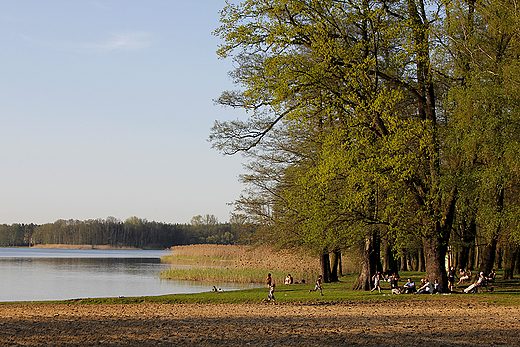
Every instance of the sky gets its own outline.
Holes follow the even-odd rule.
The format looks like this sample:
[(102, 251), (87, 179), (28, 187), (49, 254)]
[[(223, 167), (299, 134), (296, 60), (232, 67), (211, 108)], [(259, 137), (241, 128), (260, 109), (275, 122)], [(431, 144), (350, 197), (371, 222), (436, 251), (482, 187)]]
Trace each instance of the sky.
[(214, 214), (221, 222), (228, 221), (232, 201), (238, 198), (243, 187), (238, 180), (243, 160), (240, 156), (222, 156), (207, 140), (214, 121), (241, 118), (244, 112), (219, 107), (213, 103), (222, 91), (234, 88), (228, 75), (233, 62), (219, 59), (215, 52), (220, 40), (211, 34), (219, 24), (219, 11), (226, 5), (224, 0), (205, 0), (101, 1), (17, 0), (0, 2), (0, 224), (25, 223), (45, 224), (61, 219), (83, 220), (112, 217), (124, 220), (132, 216), (165, 223), (189, 223), (194, 215)]

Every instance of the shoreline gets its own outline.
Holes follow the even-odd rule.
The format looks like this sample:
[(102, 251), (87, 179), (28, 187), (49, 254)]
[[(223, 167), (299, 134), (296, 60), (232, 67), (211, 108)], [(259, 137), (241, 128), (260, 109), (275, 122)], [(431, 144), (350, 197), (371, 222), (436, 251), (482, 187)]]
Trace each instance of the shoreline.
[(78, 245), (58, 244), (36, 244), (27, 248), (48, 249), (89, 249), (112, 250), (143, 250), (139, 248), (129, 247), (117, 247), (106, 245)]

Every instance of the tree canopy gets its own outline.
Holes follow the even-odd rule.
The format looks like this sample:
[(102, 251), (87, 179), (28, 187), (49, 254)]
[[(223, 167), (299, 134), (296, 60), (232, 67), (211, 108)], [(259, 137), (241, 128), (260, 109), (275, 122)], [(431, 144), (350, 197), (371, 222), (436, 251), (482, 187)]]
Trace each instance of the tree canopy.
[(215, 122), (210, 138), (216, 148), (226, 154), (243, 153), (248, 159), (248, 173), (241, 178), (249, 186), (237, 203), (237, 212), (243, 213), (256, 223), (266, 226), (267, 233), (288, 244), (305, 246), (318, 253), (353, 246), (384, 233), (390, 236), (397, 251), (405, 247), (411, 235), (421, 240), (425, 252), (427, 276), (446, 285), (445, 258), (455, 224), (472, 217), (491, 242), (500, 234), (509, 239), (519, 240), (515, 222), (517, 218), (518, 127), (516, 87), (518, 83), (518, 10), (511, 1), (467, 1), (273, 0), (251, 1), (227, 5), (222, 11), (221, 24), (214, 33), (223, 41), (217, 53), (223, 58), (232, 57), (236, 67), (230, 74), (239, 89), (225, 92), (217, 99), (218, 104), (245, 109), (247, 119)]

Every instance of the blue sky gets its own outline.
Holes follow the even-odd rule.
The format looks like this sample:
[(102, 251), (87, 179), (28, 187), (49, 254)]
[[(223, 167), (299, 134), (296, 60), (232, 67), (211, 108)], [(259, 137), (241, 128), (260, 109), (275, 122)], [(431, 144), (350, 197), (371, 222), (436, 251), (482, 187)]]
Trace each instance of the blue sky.
[(212, 149), (207, 140), (213, 121), (240, 117), (243, 113), (215, 106), (213, 100), (224, 90), (233, 88), (227, 73), (232, 67), (231, 61), (219, 60), (215, 52), (220, 41), (210, 33), (218, 26), (219, 12), (226, 2), (218, 0), (120, 1), (38, 1), (18, 0), (0, 2), (0, 223), (46, 223), (61, 219), (92, 219), (112, 216), (123, 220), (132, 216), (169, 223), (187, 223), (195, 215), (214, 214), (222, 222), (229, 220), (230, 203), (238, 197), (242, 188), (237, 176), (243, 171), (240, 156), (226, 157)]

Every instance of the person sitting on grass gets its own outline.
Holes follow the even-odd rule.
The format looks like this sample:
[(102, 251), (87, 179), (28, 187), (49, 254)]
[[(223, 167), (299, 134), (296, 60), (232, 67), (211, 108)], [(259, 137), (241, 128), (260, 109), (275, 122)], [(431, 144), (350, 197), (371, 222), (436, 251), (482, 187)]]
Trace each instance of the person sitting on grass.
[(415, 294), (432, 294), (433, 292), (433, 285), (428, 281), (430, 280), (426, 279), (424, 281), (424, 285), (421, 287), (419, 289)]
[(288, 274), (285, 279), (285, 280), (284, 284), (289, 285), (289, 284), (293, 284), (293, 279), (291, 275), (289, 274)]
[(490, 273), (487, 277), (487, 281), (494, 282), (495, 280), (496, 274), (495, 269), (492, 269)]
[(313, 291), (317, 291), (318, 290), (320, 291), (320, 295), (323, 296), (322, 289), (322, 275), (319, 275), (318, 280), (317, 278), (316, 283), (314, 289), (309, 290), (309, 293)]
[(395, 273), (390, 276), (390, 278), (391, 290), (392, 294), (401, 294), (401, 290), (398, 285), (398, 283), (399, 277)]
[(434, 284), (433, 293), (436, 294), (441, 294), (442, 292), (442, 287), (439, 283), (437, 279), (434, 280)]
[(410, 279), (412, 278), (408, 278), (406, 283), (403, 286), (403, 292), (406, 294), (411, 294), (415, 292), (416, 291), (416, 287), (414, 282)]
[(264, 302), (268, 302), (273, 301), (274, 304), (276, 304), (274, 293), (275, 289), (275, 283), (271, 283), (269, 293), (267, 299), (265, 298), (261, 301)]
[(467, 269), (469, 270), (465, 271), (461, 269), (460, 272), (460, 276), (458, 284), (464, 283), (466, 280), (470, 281), (472, 275), (471, 270)]

